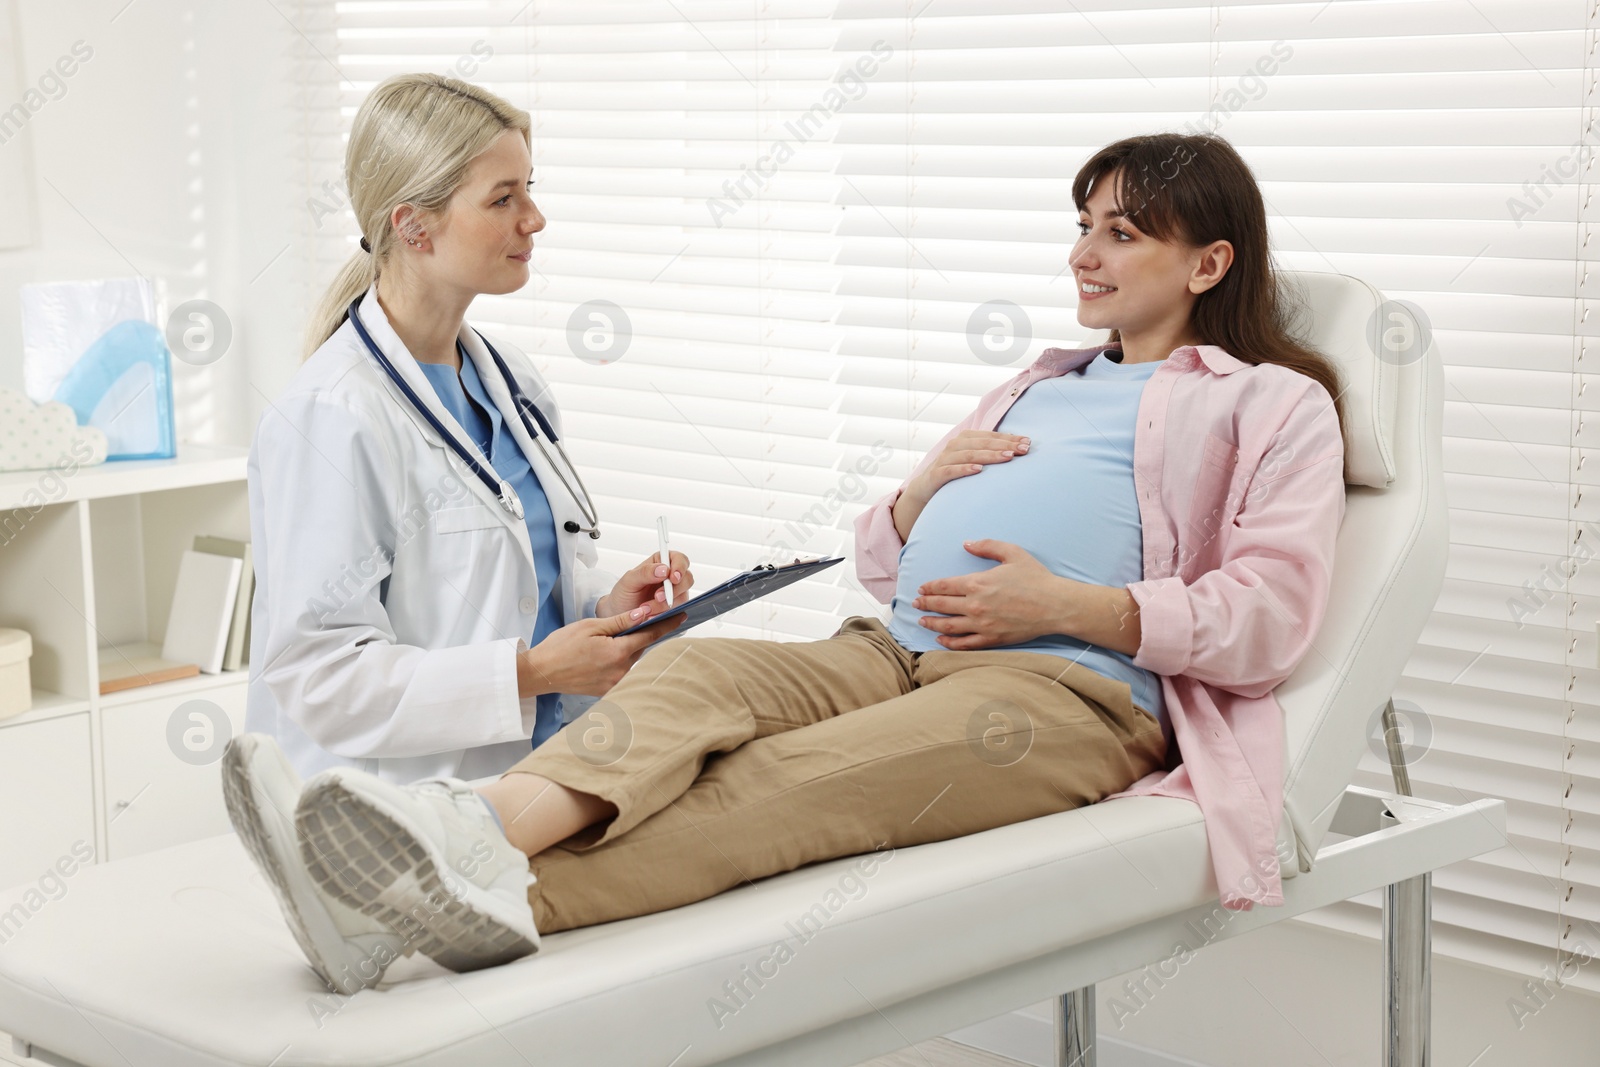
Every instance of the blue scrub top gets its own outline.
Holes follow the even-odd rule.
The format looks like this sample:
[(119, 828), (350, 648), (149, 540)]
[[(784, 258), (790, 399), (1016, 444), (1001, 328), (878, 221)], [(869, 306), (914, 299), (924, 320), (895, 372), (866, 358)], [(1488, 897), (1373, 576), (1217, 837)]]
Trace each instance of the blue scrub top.
[[(510, 485), (524, 508), (524, 517), (537, 573), (539, 611), (528, 645), (532, 648), (564, 623), (557, 580), (560, 569), (554, 516), (546, 495), (497, 407), (488, 397), (473, 362), (458, 341), (458, 351), (462, 364), (459, 376), (449, 365), (417, 362), (441, 401), (479, 447), (501, 479)], [(531, 740), (536, 748), (563, 726), (559, 694), (549, 693), (537, 697), (536, 725)]]

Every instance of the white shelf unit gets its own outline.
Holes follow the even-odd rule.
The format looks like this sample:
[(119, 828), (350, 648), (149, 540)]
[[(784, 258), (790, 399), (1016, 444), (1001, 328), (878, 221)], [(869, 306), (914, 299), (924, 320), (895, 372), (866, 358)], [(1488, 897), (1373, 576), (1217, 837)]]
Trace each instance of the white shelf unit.
[(245, 449), (186, 446), (171, 460), (109, 462), (73, 472), (29, 471), (0, 473), (0, 626), (27, 630), (32, 636), (33, 707), (22, 715), (0, 721), (0, 888), (37, 880), (78, 842), (92, 845), (97, 860), (117, 859), (229, 830), (216, 760), (199, 765), (181, 759), (168, 744), (168, 719), (187, 700), (207, 700), (224, 711), (235, 734), (243, 729), (248, 668), (99, 695), (98, 650), (162, 641), (181, 554), (199, 534), (249, 539)]

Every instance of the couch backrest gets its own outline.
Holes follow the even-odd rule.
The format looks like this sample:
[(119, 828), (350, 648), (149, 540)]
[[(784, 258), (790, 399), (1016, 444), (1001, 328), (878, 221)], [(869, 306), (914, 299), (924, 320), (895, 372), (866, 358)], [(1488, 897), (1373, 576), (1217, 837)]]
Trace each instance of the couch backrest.
[(1298, 292), (1302, 307), (1296, 332), (1339, 364), (1347, 407), (1347, 511), (1338, 537), (1330, 602), (1312, 650), (1275, 693), (1285, 712), (1287, 749), (1285, 809), (1299, 848), (1301, 869), (1308, 869), (1368, 741), (1372, 721), (1393, 693), (1441, 591), (1449, 546), (1448, 516), (1442, 464), (1443, 365), (1426, 322), (1360, 279), (1331, 273), (1285, 272), (1285, 282)]

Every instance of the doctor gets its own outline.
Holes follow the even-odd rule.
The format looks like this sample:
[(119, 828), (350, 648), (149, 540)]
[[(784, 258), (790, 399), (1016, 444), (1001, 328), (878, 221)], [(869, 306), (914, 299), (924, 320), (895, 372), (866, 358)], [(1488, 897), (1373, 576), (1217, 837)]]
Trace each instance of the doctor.
[[(533, 238), (546, 224), (531, 197), (529, 116), (487, 91), (433, 74), (391, 77), (371, 93), (354, 120), (345, 163), (348, 196), (364, 237), (312, 318), (307, 359), (258, 424), (248, 464), (249, 507), (257, 581), (253, 607), (247, 729), (275, 736), (300, 775), (349, 764), (397, 783), (438, 775), (470, 779), (503, 772), (615, 684), (650, 644), (681, 623), (679, 618), (621, 638), (614, 634), (667, 608), (663, 583), (669, 572), (653, 555), (617, 580), (597, 568), (598, 514), (563, 446), (560, 414), (548, 386), (523, 353), (501, 340), (492, 343), (463, 321), (474, 296), (515, 292), (528, 282)], [(693, 580), (684, 555), (672, 552), (670, 578), (679, 603)]]

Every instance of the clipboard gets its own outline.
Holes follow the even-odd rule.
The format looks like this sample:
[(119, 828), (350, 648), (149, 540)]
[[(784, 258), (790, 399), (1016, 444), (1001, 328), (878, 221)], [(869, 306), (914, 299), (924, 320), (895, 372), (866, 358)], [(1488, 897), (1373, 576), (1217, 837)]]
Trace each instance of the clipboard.
[(733, 610), (843, 561), (844, 556), (780, 565), (767, 564), (745, 571), (709, 590), (677, 606), (647, 619), (613, 636), (624, 636), (678, 615), (686, 615), (689, 619), (661, 640), (674, 637), (702, 623)]

